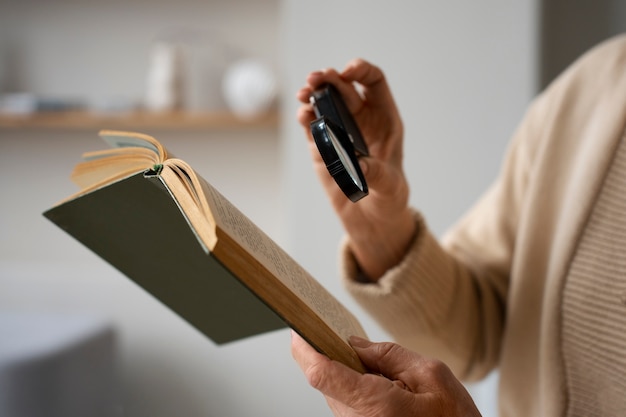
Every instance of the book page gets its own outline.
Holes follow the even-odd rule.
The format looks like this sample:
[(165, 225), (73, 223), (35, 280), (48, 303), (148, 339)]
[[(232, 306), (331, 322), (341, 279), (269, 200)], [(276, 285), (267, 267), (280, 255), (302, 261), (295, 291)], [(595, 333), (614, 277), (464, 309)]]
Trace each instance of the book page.
[(137, 172), (151, 168), (155, 164), (159, 162), (155, 154), (141, 148), (124, 148), (125, 152), (114, 152), (121, 149), (114, 149), (106, 152), (88, 153), (83, 156), (84, 160), (83, 162), (76, 164), (70, 176), (71, 180), (81, 188), (86, 189), (103, 185)]
[(99, 132), (100, 137), (113, 148), (124, 148), (128, 147), (135, 148), (145, 148), (157, 155), (159, 161), (161, 162), (170, 157), (165, 149), (156, 139), (151, 136), (134, 132), (130, 132), (107, 130), (103, 130)]
[(268, 236), (247, 217), (215, 189), (200, 178), (205, 195), (213, 211), (213, 217), (218, 225), (244, 248), (251, 253), (286, 286), (308, 305), (314, 311), (338, 334), (346, 339), (351, 335), (358, 335), (365, 336), (365, 332), (351, 313), (340, 303), (320, 284)]
[(102, 130), (99, 134), (102, 139), (112, 147), (110, 149), (88, 152), (84, 153), (82, 157), (83, 161), (75, 165), (70, 177), (74, 183), (80, 187), (82, 192), (87, 192), (146, 169), (149, 169), (158, 164), (162, 164), (167, 157), (167, 150), (155, 139), (147, 135), (129, 132)]
[(216, 225), (201, 187), (199, 179), (191, 167), (183, 161), (175, 158), (165, 161), (161, 172), (153, 175), (161, 177), (165, 186), (174, 197), (204, 249), (208, 253), (212, 250), (217, 242), (216, 229)]
[[(197, 234), (210, 250), (216, 242), (215, 229), (216, 225), (253, 256), (292, 292), (302, 300), (338, 334), (346, 339), (351, 335), (360, 335), (365, 337), (365, 332), (353, 315), (320, 284), (255, 224), (217, 190), (201, 177), (185, 162), (179, 159), (168, 159), (162, 174), (168, 187), (183, 208)], [(189, 206), (190, 197), (193, 207)], [(190, 192), (189, 188), (193, 188), (195, 192)]]

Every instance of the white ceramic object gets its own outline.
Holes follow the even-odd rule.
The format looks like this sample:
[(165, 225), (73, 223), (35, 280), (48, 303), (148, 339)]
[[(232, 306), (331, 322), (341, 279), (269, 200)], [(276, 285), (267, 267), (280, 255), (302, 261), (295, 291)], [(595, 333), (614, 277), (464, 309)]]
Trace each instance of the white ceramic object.
[(149, 68), (147, 78), (147, 85), (145, 103), (147, 109), (155, 111), (168, 111), (180, 109), (183, 105), (184, 97), (184, 60), (182, 47), (178, 45), (166, 43), (158, 43), (153, 46), (151, 51)]
[(239, 117), (246, 119), (258, 117), (268, 110), (273, 104), (277, 94), (277, 83), (276, 78), (272, 70), (266, 65), (256, 60), (248, 59), (235, 62), (225, 72), (222, 84), (222, 88), (224, 99), (227, 105), (232, 112)]

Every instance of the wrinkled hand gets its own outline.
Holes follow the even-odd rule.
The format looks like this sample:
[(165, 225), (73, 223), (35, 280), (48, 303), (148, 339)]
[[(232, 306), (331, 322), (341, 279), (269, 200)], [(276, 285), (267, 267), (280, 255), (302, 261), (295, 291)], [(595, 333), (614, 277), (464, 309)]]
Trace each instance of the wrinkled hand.
[[(298, 112), (298, 120), (305, 129), (315, 168), (336, 212), (340, 218), (350, 238), (350, 245), (362, 270), (370, 279), (375, 280), (401, 260), (413, 237), (416, 227), (412, 212), (408, 206), (409, 188), (402, 165), (403, 155), (403, 127), (401, 119), (383, 72), (377, 67), (361, 59), (350, 61), (341, 73), (331, 69), (313, 72), (307, 77), (306, 84), (296, 95), (302, 104)], [(346, 198), (327, 171), (311, 136), (310, 123), (316, 118), (308, 99), (314, 89), (329, 82), (339, 90), (362, 133), (370, 151), (370, 157), (361, 157), (360, 163), (369, 188), (369, 195), (355, 204)]]
[(312, 387), (320, 391), (326, 398), (328, 404), (336, 417), (403, 417), (408, 416), (437, 417), (479, 417), (480, 414), (469, 394), (446, 365), (439, 361), (425, 358), (394, 343), (375, 343), (359, 338), (352, 338), (350, 342), (364, 364), (373, 373), (361, 374), (317, 352), (298, 335), (292, 331), (292, 353)]

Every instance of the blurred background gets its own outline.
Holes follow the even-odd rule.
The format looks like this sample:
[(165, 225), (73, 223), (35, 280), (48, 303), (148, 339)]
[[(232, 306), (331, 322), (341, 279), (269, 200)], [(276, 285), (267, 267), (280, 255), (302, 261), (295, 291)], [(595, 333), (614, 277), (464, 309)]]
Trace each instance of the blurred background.
[[(104, 400), (103, 416), (331, 416), (322, 397), (307, 384), (290, 355), (287, 329), (218, 347), (85, 248), (44, 219), (41, 213), (76, 190), (67, 177), (83, 152), (104, 147), (96, 133), (103, 128), (134, 130), (154, 135), (224, 193), (357, 315), (374, 341), (388, 338), (350, 299), (338, 282), (337, 247), (342, 231), (311, 168), (305, 137), (295, 118), (295, 94), (310, 71), (325, 67), (341, 68), (353, 57), (363, 57), (384, 68), (405, 122), (406, 166), (412, 188), (411, 203), (423, 211), (433, 231), (440, 236), (480, 195), (497, 173), (508, 141), (531, 99), (578, 55), (596, 43), (626, 29), (626, 3), (615, 0), (448, 1), (356, 0), (306, 2), (294, 0), (54, 0), (0, 0), (0, 289), (0, 415), (87, 415), (80, 411)], [(469, 386), (484, 416), (495, 416), (496, 372), (482, 383)], [(32, 359), (44, 364), (49, 379), (41, 380)]]

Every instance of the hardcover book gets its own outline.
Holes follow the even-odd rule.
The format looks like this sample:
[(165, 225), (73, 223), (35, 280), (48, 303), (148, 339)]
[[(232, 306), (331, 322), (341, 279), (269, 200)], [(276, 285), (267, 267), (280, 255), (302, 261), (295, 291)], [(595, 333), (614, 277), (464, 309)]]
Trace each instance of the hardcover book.
[(47, 218), (113, 266), (216, 343), (221, 344), (289, 326), (320, 352), (360, 372), (366, 371), (347, 340), (352, 335), (366, 337), (364, 330), (353, 315), (275, 242), (236, 207), (181, 159), (174, 158), (156, 139), (144, 134), (103, 130), (100, 134), (111, 148), (84, 154), (84, 160), (76, 165), (70, 177), (81, 189), (43, 214)]

